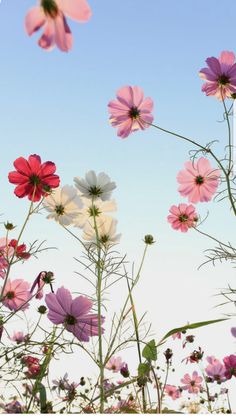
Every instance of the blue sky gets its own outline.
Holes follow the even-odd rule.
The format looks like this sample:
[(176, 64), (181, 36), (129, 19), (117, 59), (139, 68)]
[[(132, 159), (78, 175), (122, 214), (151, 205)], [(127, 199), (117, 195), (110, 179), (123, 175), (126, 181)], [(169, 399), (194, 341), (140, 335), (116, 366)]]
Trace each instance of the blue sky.
[[(55, 50), (49, 54), (37, 46), (38, 33), (30, 39), (24, 32), (23, 23), (26, 12), (34, 4), (34, 0), (1, 0), (0, 9), (0, 129), (1, 146), (0, 175), (1, 210), (5, 217), (18, 223), (27, 206), (26, 201), (21, 201), (13, 196), (13, 187), (7, 183), (7, 175), (15, 158), (35, 153), (40, 154), (43, 160), (53, 160), (57, 165), (63, 184), (72, 182), (74, 176), (81, 176), (90, 169), (107, 172), (118, 186), (114, 195), (118, 203), (119, 230), (123, 234), (122, 251), (129, 254), (129, 260), (137, 260), (141, 254), (142, 238), (146, 233), (152, 233), (157, 241), (156, 247), (151, 249), (144, 275), (145, 281), (152, 280), (148, 287), (146, 281), (136, 298), (145, 311), (149, 308), (154, 327), (164, 329), (176, 326), (175, 320), (183, 323), (217, 316), (217, 310), (212, 309), (216, 302), (211, 296), (234, 279), (233, 268), (225, 266), (196, 271), (203, 258), (202, 252), (210, 243), (193, 233), (183, 235), (172, 230), (166, 221), (169, 207), (181, 201), (177, 192), (176, 175), (188, 158), (189, 147), (177, 140), (150, 128), (143, 133), (136, 133), (126, 140), (120, 140), (108, 122), (107, 104), (121, 85), (140, 85), (147, 95), (153, 98), (155, 105), (155, 123), (204, 142), (217, 138), (224, 145), (226, 141), (226, 127), (219, 122), (222, 118), (222, 108), (219, 102), (202, 94), (198, 73), (208, 55), (218, 56), (223, 49), (235, 51), (235, 0), (228, 0), (227, 6), (214, 0), (202, 1), (144, 0), (89, 0), (94, 14), (89, 23), (81, 25), (69, 21), (74, 37), (74, 48), (68, 55)], [(52, 270), (57, 270), (59, 282), (65, 283), (65, 275), (70, 276), (75, 267), (61, 263), (61, 254), (68, 263), (75, 254), (74, 243), (66, 239), (56, 224), (50, 223), (41, 216), (40, 222), (34, 221), (24, 240), (29, 242), (34, 234), (42, 239), (47, 235), (50, 244), (58, 246), (60, 250), (48, 258), (43, 255), (41, 263), (49, 263)], [(227, 210), (227, 205), (198, 205), (203, 215), (210, 209), (210, 216), (205, 227), (209, 233), (215, 232), (220, 239), (233, 239), (236, 231), (232, 228), (234, 220)], [(28, 276), (33, 276), (40, 262), (30, 265)], [(212, 350), (217, 340), (216, 336), (207, 343)], [(216, 330), (229, 331), (229, 326), (221, 326)], [(226, 340), (229, 348), (232, 340), (228, 334)], [(163, 295), (167, 296), (167, 305), (163, 303)], [(76, 288), (72, 278), (69, 283)], [(167, 306), (169, 312), (162, 315)], [(200, 300), (202, 312), (198, 311)], [(160, 315), (164, 319), (160, 326)], [(157, 309), (156, 298), (160, 302)]]

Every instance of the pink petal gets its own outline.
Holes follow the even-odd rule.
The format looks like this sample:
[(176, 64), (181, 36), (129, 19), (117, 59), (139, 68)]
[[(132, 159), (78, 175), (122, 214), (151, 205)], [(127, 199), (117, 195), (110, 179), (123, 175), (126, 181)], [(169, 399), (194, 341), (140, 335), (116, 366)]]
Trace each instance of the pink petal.
[(71, 315), (72, 313), (75, 317), (79, 317), (84, 315), (88, 313), (91, 309), (93, 304), (92, 301), (85, 297), (81, 296), (78, 296), (80, 297), (76, 297), (72, 302), (71, 309)]
[(25, 18), (25, 27), (26, 31), (29, 36), (40, 29), (45, 23), (46, 22), (46, 18), (44, 13), (41, 7), (35, 6), (37, 7), (33, 7), (27, 14)]
[(59, 14), (54, 20), (55, 26), (55, 42), (58, 48), (64, 52), (68, 52), (72, 47), (73, 40), (71, 32), (66, 20), (66, 19), (63, 14)]
[(235, 62), (235, 56), (233, 52), (227, 51), (222, 51), (220, 55), (220, 56), (219, 60), (221, 64), (222, 63), (229, 65), (227, 66), (232, 66)]
[(55, 28), (54, 23), (52, 19), (48, 18), (45, 26), (44, 31), (38, 42), (38, 45), (42, 48), (48, 51), (52, 50), (54, 48), (55, 44)]
[(92, 13), (91, 9), (86, 0), (57, 0), (57, 2), (59, 6), (63, 13), (72, 19), (81, 22), (87, 22), (90, 18), (92, 14)]

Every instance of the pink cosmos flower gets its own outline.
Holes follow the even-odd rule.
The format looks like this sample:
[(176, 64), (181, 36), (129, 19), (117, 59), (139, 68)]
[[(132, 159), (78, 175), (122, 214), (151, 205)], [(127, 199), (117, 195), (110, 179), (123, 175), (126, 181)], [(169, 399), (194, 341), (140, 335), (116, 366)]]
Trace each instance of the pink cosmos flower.
[(18, 244), (17, 240), (13, 239), (9, 242), (9, 246), (15, 249), (15, 254), (17, 258), (26, 260), (30, 258), (30, 253), (26, 251), (26, 245), (24, 244), (18, 245)]
[(177, 339), (181, 339), (182, 335), (182, 333), (180, 332), (176, 332), (178, 333), (174, 333), (172, 336), (173, 340)]
[(234, 335), (232, 336), (236, 338), (236, 327), (232, 327), (231, 330), (231, 334)]
[(180, 204), (178, 206), (172, 205), (169, 211), (171, 215), (170, 214), (167, 218), (168, 222), (170, 223), (173, 229), (178, 230), (179, 230), (184, 233), (188, 231), (188, 229), (195, 226), (198, 218), (194, 205)]
[(3, 278), (5, 277), (5, 271), (8, 266), (8, 260), (13, 254), (14, 250), (9, 246), (9, 242), (5, 239), (7, 238), (1, 238), (0, 241), (0, 277)]
[(45, 283), (43, 279), (46, 277), (47, 273), (46, 271), (41, 271), (43, 272), (40, 272), (33, 283), (33, 284), (30, 291), (33, 294), (36, 287), (37, 291), (37, 292), (35, 296), (36, 299), (42, 299), (43, 297), (43, 288), (45, 285)]
[(108, 106), (108, 110), (111, 115), (110, 118), (111, 125), (118, 128), (118, 136), (122, 138), (126, 138), (133, 132), (140, 129), (143, 130), (149, 127), (149, 126), (153, 121), (153, 117), (151, 113), (153, 109), (153, 102), (150, 97), (144, 98), (144, 92), (140, 87), (136, 86), (124, 86), (117, 91), (117, 100), (113, 100), (109, 102)]
[(15, 311), (19, 309), (23, 311), (29, 307), (29, 305), (28, 301), (29, 301), (31, 297), (30, 288), (30, 284), (22, 279), (16, 279), (12, 281), (8, 280), (7, 282), (4, 290), (2, 303), (11, 310)]
[(232, 355), (225, 357), (223, 360), (225, 367), (226, 371), (225, 372), (225, 376), (227, 379), (231, 379), (234, 375), (236, 378), (236, 357), (235, 355)]
[(114, 372), (119, 372), (122, 367), (124, 363), (122, 361), (121, 357), (116, 357), (112, 356), (107, 363), (105, 367), (105, 368)]
[[(70, 332), (74, 334), (80, 341), (88, 342), (90, 336), (98, 336), (98, 315), (90, 313), (93, 304), (91, 300), (85, 297), (81, 296), (72, 299), (70, 291), (62, 287), (57, 290), (56, 294), (52, 293), (47, 294), (45, 298), (46, 303), (49, 309), (48, 318), (55, 324), (64, 324), (65, 328)], [(102, 322), (104, 322), (104, 318), (102, 316)]]
[(69, 27), (67, 23), (66, 16), (67, 16), (76, 21), (85, 22), (89, 20), (91, 16), (91, 10), (86, 0), (41, 0), (39, 6), (36, 6), (29, 10), (25, 19), (25, 26), (27, 34), (30, 36), (41, 28), (43, 29), (43, 33), (38, 42), (39, 46), (44, 49), (49, 51), (55, 47), (55, 45), (62, 51), (67, 52), (72, 48), (73, 38)]
[(206, 61), (208, 68), (204, 68), (200, 70), (199, 75), (201, 78), (207, 81), (202, 87), (202, 91), (205, 92), (207, 96), (215, 96), (220, 100), (224, 99), (228, 96), (230, 98), (232, 94), (236, 93), (236, 69), (235, 56), (233, 52), (223, 51), (218, 59), (214, 57), (209, 57)]
[(201, 387), (201, 383), (202, 383), (203, 379), (202, 377), (198, 375), (197, 371), (194, 371), (192, 375), (192, 378), (189, 374), (185, 374), (182, 380), (180, 381), (184, 384), (186, 384), (181, 388), (184, 390), (188, 390), (189, 393), (193, 393), (196, 394), (200, 391)]
[(208, 159), (202, 157), (193, 163), (192, 161), (187, 161), (185, 164), (185, 168), (179, 172), (177, 176), (177, 180), (180, 185), (178, 191), (180, 192), (181, 196), (188, 197), (189, 202), (195, 203), (200, 202), (206, 202), (211, 200), (217, 189), (219, 184), (220, 174), (220, 170), (212, 168), (210, 163)]
[(20, 198), (27, 196), (29, 200), (35, 202), (40, 201), (41, 197), (48, 195), (52, 188), (58, 188), (60, 181), (59, 176), (55, 174), (56, 168), (55, 164), (49, 161), (42, 164), (39, 156), (37, 154), (29, 156), (28, 160), (22, 157), (17, 158), (14, 162), (14, 166), (17, 171), (10, 172), (8, 176), (9, 182), (18, 185), (14, 191), (15, 195)]
[(26, 335), (22, 332), (18, 331), (19, 332), (14, 332), (13, 336), (10, 339), (18, 344), (24, 342), (26, 339), (27, 341), (28, 335)]
[(165, 387), (165, 391), (168, 396), (172, 398), (172, 400), (176, 400), (176, 399), (180, 398), (180, 396), (181, 394), (179, 389), (175, 386), (170, 385), (166, 385)]
[(218, 383), (225, 381), (225, 374), (226, 370), (224, 365), (217, 359), (213, 356), (210, 356), (206, 358), (208, 362), (208, 366), (205, 369), (205, 371), (208, 377), (209, 377), (213, 380), (211, 381), (215, 381)]

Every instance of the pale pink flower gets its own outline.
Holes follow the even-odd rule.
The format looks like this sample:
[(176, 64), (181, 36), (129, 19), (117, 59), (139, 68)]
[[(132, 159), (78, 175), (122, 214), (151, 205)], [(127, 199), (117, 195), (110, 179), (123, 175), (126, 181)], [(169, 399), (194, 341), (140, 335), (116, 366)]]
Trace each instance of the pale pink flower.
[(105, 368), (114, 372), (119, 372), (123, 365), (123, 362), (120, 356), (116, 357), (112, 356), (107, 363), (105, 367)]
[(168, 396), (172, 398), (172, 400), (176, 400), (176, 399), (180, 398), (180, 396), (181, 394), (179, 389), (175, 386), (169, 385), (165, 385), (165, 392)]
[(8, 266), (9, 262), (8, 263), (9, 258), (11, 258), (14, 252), (14, 249), (10, 246), (9, 245), (9, 241), (6, 240), (6, 238), (1, 238), (0, 241), (0, 277), (3, 278), (5, 277), (6, 270)]
[(140, 129), (143, 130), (149, 127), (153, 120), (153, 116), (151, 113), (153, 109), (153, 102), (150, 97), (144, 98), (144, 92), (140, 87), (136, 86), (124, 86), (117, 91), (117, 100), (113, 100), (108, 103), (108, 110), (111, 115), (110, 117), (110, 121), (113, 127), (118, 127), (118, 136), (122, 138), (126, 138), (133, 132)]
[[(49, 308), (48, 317), (51, 322), (55, 324), (64, 324), (66, 330), (72, 333), (81, 341), (88, 342), (91, 336), (98, 336), (98, 315), (90, 312), (94, 302), (86, 297), (80, 296), (73, 299), (69, 290), (62, 287), (57, 290), (57, 293), (50, 293), (46, 295), (45, 300), (48, 307)], [(102, 317), (102, 324), (104, 321), (104, 317)]]
[(12, 281), (8, 280), (7, 282), (4, 290), (2, 303), (11, 310), (15, 311), (19, 309), (23, 311), (29, 307), (29, 303), (28, 302), (32, 296), (30, 292), (30, 284), (22, 279), (16, 279)]
[(206, 61), (208, 68), (204, 68), (200, 70), (199, 75), (201, 78), (207, 81), (202, 87), (202, 91), (206, 93), (207, 96), (214, 96), (221, 100), (227, 97), (231, 98), (232, 94), (236, 93), (236, 69), (235, 56), (233, 52), (227, 51), (222, 51), (218, 59), (215, 57), (209, 57)]
[(185, 374), (183, 378), (182, 380), (181, 378), (181, 383), (186, 384), (181, 388), (184, 390), (188, 390), (189, 393), (193, 393), (196, 394), (200, 391), (201, 387), (201, 383), (202, 383), (203, 379), (202, 377), (198, 375), (197, 371), (194, 371), (192, 375), (192, 378), (189, 374)]
[(182, 333), (180, 332), (176, 332), (178, 333), (174, 333), (172, 336), (173, 340), (177, 339), (181, 339), (182, 335)]
[(220, 383), (224, 381), (225, 381), (225, 374), (226, 370), (224, 365), (217, 359), (213, 356), (210, 356), (206, 358), (208, 362), (208, 366), (205, 369), (205, 371), (208, 377), (210, 377), (212, 380), (217, 382)]
[(35, 32), (42, 28), (43, 29), (43, 33), (38, 42), (39, 46), (46, 50), (50, 50), (56, 46), (61, 50), (65, 52), (69, 51), (72, 47), (73, 39), (72, 34), (66, 20), (66, 16), (76, 21), (83, 22), (88, 21), (91, 16), (91, 10), (86, 0), (40, 0), (39, 6), (36, 6), (29, 10), (25, 19), (25, 26), (27, 34), (30, 36)]
[(14, 332), (13, 336), (10, 339), (15, 342), (19, 344), (20, 343), (22, 343), (27, 339), (28, 335), (25, 335), (23, 332), (19, 331), (18, 332)]
[(168, 222), (171, 224), (172, 228), (176, 230), (180, 230), (182, 232), (187, 232), (189, 228), (194, 227), (196, 224), (198, 217), (194, 206), (192, 205), (188, 205), (183, 203), (176, 206), (175, 205), (171, 206), (170, 211), (169, 209), (170, 214), (167, 218)]
[(203, 157), (194, 162), (188, 160), (185, 164), (185, 168), (179, 172), (177, 176), (177, 180), (180, 185), (178, 190), (183, 197), (188, 197), (189, 202), (195, 203), (200, 202), (206, 202), (211, 200), (217, 189), (219, 184), (220, 176), (220, 170), (212, 167), (209, 160)]

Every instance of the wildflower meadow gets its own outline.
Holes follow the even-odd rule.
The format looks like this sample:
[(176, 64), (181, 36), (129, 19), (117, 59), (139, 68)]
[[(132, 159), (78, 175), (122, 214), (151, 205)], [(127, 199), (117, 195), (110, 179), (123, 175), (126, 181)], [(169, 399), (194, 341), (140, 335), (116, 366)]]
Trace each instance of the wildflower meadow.
[[(228, 33), (221, 36), (212, 22), (201, 21), (203, 1), (196, 3), (155, 0), (122, 2), (82, 0), (24, 0), (18, 6), (5, 0), (0, 3), (2, 65), (1, 122), (2, 149), (0, 180), (1, 206), (0, 267), (0, 411), (4, 414), (230, 414), (236, 413), (235, 391), (236, 375), (235, 269), (236, 162), (236, 50)], [(219, 3), (211, 13), (212, 20), (220, 21), (221, 11)], [(4, 37), (10, 20), (13, 32)], [(210, 40), (205, 37), (208, 32), (213, 33)]]

